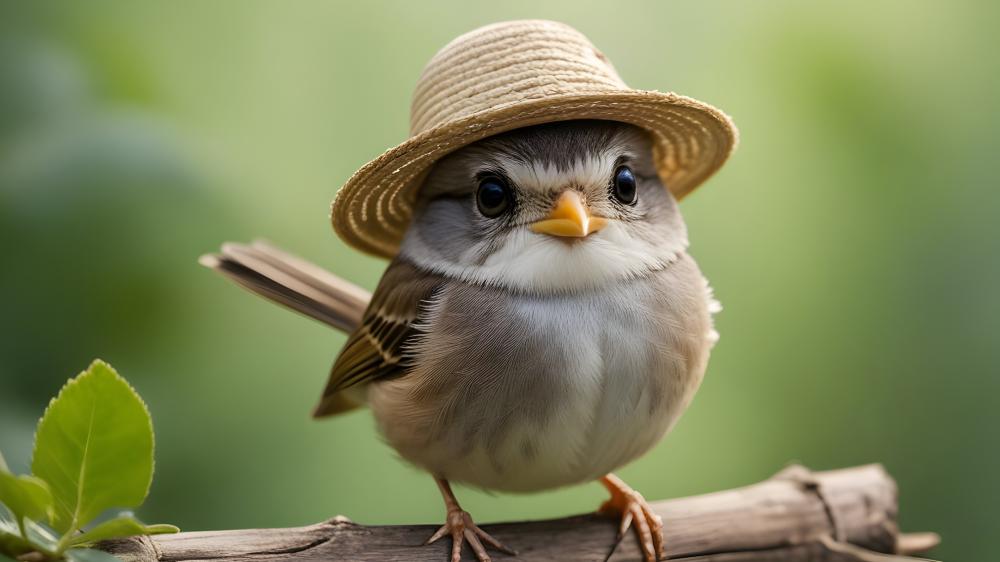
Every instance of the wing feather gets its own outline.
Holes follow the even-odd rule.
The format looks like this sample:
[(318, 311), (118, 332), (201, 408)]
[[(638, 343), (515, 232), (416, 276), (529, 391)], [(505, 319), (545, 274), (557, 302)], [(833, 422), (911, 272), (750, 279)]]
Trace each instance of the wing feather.
[(321, 417), (342, 412), (360, 405), (346, 397), (344, 391), (379, 379), (404, 375), (408, 364), (408, 349), (406, 344), (421, 332), (417, 325), (425, 304), (445, 282), (443, 277), (425, 272), (402, 260), (395, 260), (388, 268), (375, 292), (358, 328), (353, 332), (333, 365), (328, 383), (319, 404), (314, 411), (314, 417)]

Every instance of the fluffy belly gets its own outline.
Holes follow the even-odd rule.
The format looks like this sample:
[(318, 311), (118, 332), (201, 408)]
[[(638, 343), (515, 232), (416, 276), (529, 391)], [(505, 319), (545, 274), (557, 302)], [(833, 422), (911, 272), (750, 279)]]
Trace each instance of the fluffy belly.
[[(471, 401), (470, 408), (486, 409), (494, 413), (486, 416), (459, 416), (464, 419), (476, 418), (475, 425), (435, 420), (436, 412), (428, 411), (401, 417), (397, 415), (400, 397), (411, 395), (413, 382), (404, 378), (372, 388), (371, 402), (383, 434), (404, 458), (435, 474), (481, 488), (517, 492), (537, 491), (593, 480), (642, 455), (659, 440), (680, 412), (677, 402), (662, 395), (663, 385), (652, 384), (658, 373), (608, 369), (599, 356), (599, 350), (593, 349), (560, 366), (569, 381), (560, 393), (546, 396), (547, 410), (543, 416), (531, 406), (543, 397), (492, 397)], [(490, 404), (502, 404), (503, 408), (490, 408)]]
[[(707, 356), (710, 325), (705, 304), (681, 311), (652, 287), (629, 285), (631, 301), (613, 295), (536, 298), (491, 294), (482, 289), (475, 295), (445, 295), (428, 319), (431, 334), (415, 348), (418, 360), (407, 376), (373, 384), (368, 397), (382, 434), (402, 457), (436, 475), (478, 487), (502, 491), (525, 492), (554, 488), (595, 479), (638, 457), (652, 447), (678, 418), (700, 382)], [(633, 307), (621, 307), (621, 302), (633, 302)]]

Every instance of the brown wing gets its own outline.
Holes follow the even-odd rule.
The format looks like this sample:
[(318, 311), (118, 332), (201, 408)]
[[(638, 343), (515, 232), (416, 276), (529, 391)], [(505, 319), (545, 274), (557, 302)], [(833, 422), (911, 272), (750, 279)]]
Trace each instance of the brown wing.
[(360, 327), (352, 333), (333, 366), (329, 380), (320, 402), (313, 413), (314, 418), (336, 414), (355, 408), (361, 404), (346, 395), (345, 390), (373, 380), (402, 375), (407, 366), (407, 350), (404, 344), (421, 331), (415, 325), (424, 304), (444, 282), (443, 278), (420, 270), (407, 262), (397, 260), (390, 265), (379, 284), (365, 313)]

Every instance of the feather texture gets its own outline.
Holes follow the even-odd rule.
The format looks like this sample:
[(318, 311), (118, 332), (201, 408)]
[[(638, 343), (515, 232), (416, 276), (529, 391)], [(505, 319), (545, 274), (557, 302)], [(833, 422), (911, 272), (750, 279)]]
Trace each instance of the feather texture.
[(384, 274), (358, 329), (352, 333), (332, 368), (329, 380), (320, 402), (314, 411), (314, 417), (321, 417), (340, 412), (342, 407), (341, 393), (352, 387), (402, 375), (407, 367), (412, 365), (412, 355), (408, 346), (420, 331), (418, 321), (424, 306), (445, 281), (439, 276), (421, 272), (406, 261), (396, 259)]
[(251, 244), (227, 243), (223, 245), (220, 253), (203, 255), (199, 260), (201, 264), (219, 272), (246, 289), (265, 298), (345, 332), (352, 332), (360, 325), (363, 314), (371, 298), (368, 292), (299, 257), (289, 254), (264, 241), (256, 241)]
[(368, 390), (368, 400), (383, 435), (402, 457), (436, 475), (486, 489), (519, 492), (536, 491), (593, 480), (640, 456), (654, 445), (681, 415), (702, 380), (711, 344), (711, 321), (707, 286), (692, 258), (682, 253), (672, 264), (647, 276), (572, 294), (524, 294), (449, 278), (426, 304), (406, 353), (413, 365), (404, 376), (377, 380)]

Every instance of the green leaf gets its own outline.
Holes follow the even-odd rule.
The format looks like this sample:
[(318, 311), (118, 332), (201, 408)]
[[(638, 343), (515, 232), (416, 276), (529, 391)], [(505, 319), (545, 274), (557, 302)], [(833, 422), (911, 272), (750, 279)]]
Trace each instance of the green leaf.
[(168, 534), (175, 534), (180, 532), (180, 530), (177, 526), (170, 524), (159, 524), (145, 525), (145, 534), (149, 535)]
[(65, 552), (65, 558), (71, 562), (122, 562), (122, 560), (112, 555), (102, 551), (93, 549), (71, 549)]
[(50, 403), (38, 426), (32, 466), (33, 473), (47, 482), (54, 498), (53, 528), (64, 535), (83, 526), (104, 510), (114, 507), (135, 507), (141, 504), (148, 492), (153, 473), (153, 434), (151, 420), (145, 405), (129, 384), (107, 364), (97, 359), (87, 370), (68, 382)]
[(42, 524), (30, 520), (26, 520), (24, 528), (27, 540), (31, 545), (34, 550), (50, 553), (55, 553), (58, 549), (58, 543), (57, 538), (49, 528)]
[(37, 520), (50, 520), (53, 512), (53, 499), (48, 487), (44, 481), (36, 477), (30, 476), (16, 476), (0, 467), (0, 500), (13, 514), (19, 520), (26, 518)]
[(175, 533), (179, 531), (176, 526), (161, 524), (147, 526), (129, 516), (123, 516), (103, 522), (82, 534), (74, 537), (67, 543), (71, 546), (94, 543), (99, 541), (130, 536)]
[(8, 529), (0, 528), (0, 554), (5, 553), (10, 554), (15, 556), (33, 550), (33, 548), (30, 542), (21, 537), (17, 529)]
[[(0, 552), (15, 556), (32, 551), (37, 551), (54, 556), (57, 546), (56, 537), (42, 524), (29, 520), (23, 521), (23, 528), (4, 514), (0, 514)], [(26, 535), (22, 537), (22, 529)]]

